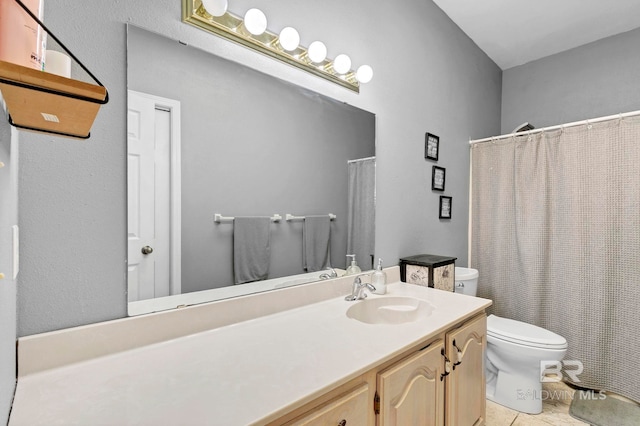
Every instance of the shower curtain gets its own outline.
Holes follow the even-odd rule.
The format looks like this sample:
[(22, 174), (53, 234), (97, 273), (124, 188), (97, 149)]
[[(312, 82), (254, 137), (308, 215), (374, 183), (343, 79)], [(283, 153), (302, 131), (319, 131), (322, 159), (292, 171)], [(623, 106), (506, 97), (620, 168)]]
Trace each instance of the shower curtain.
[(355, 254), (357, 263), (363, 271), (373, 268), (373, 262), (375, 239), (375, 157), (348, 161), (348, 175), (349, 179), (348, 186), (347, 241), (347, 254)]
[[(564, 336), (569, 343), (565, 360), (582, 361), (584, 369), (572, 383), (587, 388), (612, 391), (640, 402), (640, 364), (637, 360), (640, 351), (640, 301), (640, 118), (634, 116), (529, 135), (524, 135), (472, 145), (472, 170), (471, 265), (479, 270), (479, 296), (493, 299), (492, 312), (498, 315), (538, 325)], [(565, 366), (566, 371), (578, 372), (576, 366)]]

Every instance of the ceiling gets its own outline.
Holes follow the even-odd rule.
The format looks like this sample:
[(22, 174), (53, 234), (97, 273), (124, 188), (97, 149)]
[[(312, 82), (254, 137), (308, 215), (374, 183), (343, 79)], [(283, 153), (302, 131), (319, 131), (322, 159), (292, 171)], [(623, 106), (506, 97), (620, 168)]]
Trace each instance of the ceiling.
[(437, 5), (503, 70), (604, 38), (640, 27), (640, 0), (433, 0)]

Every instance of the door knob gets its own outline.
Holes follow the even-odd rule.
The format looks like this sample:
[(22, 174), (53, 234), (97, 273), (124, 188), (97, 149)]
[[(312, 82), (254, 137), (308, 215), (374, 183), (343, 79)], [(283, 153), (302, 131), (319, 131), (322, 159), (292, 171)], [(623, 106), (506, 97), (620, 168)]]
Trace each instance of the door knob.
[(152, 253), (153, 252), (153, 248), (149, 246), (144, 246), (141, 250), (142, 254), (147, 255)]

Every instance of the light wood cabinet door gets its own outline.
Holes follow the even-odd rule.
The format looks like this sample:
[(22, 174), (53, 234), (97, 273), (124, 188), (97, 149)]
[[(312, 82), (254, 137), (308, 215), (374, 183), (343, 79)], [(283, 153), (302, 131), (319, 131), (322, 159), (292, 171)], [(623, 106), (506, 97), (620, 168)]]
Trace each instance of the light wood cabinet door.
[(426, 348), (397, 363), (377, 375), (377, 385), (380, 401), (379, 426), (399, 426), (414, 425), (427, 426), (444, 425), (444, 381), (440, 378), (444, 371), (444, 359), (442, 353), (444, 349), (444, 341), (436, 340)]
[(451, 372), (446, 380), (446, 423), (451, 426), (470, 425), (484, 425), (486, 420), (485, 369), (486, 331), (486, 316), (483, 315), (446, 334), (446, 350), (452, 366)]
[(306, 425), (329, 426), (365, 426), (369, 425), (369, 416), (374, 414), (369, 409), (369, 398), (374, 396), (370, 396), (368, 384), (363, 384), (352, 391), (342, 396), (335, 399), (305, 415), (286, 424), (300, 426)]

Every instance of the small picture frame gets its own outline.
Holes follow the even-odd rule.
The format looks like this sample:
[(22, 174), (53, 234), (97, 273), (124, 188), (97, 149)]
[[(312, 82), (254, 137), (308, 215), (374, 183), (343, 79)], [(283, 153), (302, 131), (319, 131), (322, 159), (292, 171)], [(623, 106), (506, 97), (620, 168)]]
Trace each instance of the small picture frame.
[(452, 209), (452, 197), (448, 196), (440, 196), (439, 207), (439, 218), (442, 219), (451, 219)]
[(440, 167), (434, 165), (432, 168), (432, 178), (431, 189), (435, 191), (445, 191), (445, 184), (446, 168)]
[(427, 132), (425, 135), (425, 158), (431, 160), (438, 161), (439, 149), (439, 137), (433, 134)]

